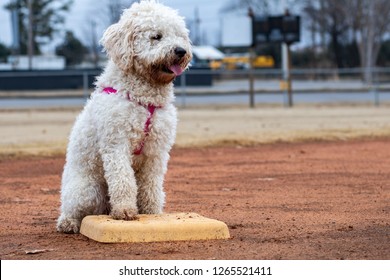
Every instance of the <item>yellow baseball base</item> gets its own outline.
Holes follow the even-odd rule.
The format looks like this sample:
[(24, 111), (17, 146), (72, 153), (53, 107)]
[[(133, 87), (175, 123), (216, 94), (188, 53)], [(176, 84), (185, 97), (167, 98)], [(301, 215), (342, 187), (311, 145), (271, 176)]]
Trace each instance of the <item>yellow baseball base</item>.
[(97, 215), (87, 216), (83, 219), (81, 224), (80, 233), (96, 241), (106, 243), (137, 242), (181, 241), (188, 240), (201, 240), (228, 239), (230, 236), (227, 225), (220, 221), (203, 217), (195, 213), (165, 213), (160, 215), (137, 215), (137, 219), (131, 221), (115, 220), (106, 215)]

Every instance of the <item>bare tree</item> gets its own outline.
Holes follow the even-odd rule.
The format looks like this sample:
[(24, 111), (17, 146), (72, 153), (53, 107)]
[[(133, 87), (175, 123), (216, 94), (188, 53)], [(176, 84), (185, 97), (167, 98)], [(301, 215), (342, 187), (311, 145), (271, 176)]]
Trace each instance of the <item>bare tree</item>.
[(139, 2), (136, 0), (107, 0), (102, 2), (97, 5), (91, 5), (86, 20), (86, 24), (82, 27), (83, 35), (83, 41), (88, 48), (89, 49), (88, 60), (93, 63), (94, 67), (98, 67), (100, 59), (100, 54), (102, 50), (99, 44), (99, 38), (104, 30), (110, 25), (116, 23), (119, 19), (124, 9), (128, 8), (135, 2)]
[(288, 8), (291, 13), (295, 13), (299, 12), (302, 8), (302, 2), (307, 0), (229, 0), (221, 10), (222, 14), (224, 12), (247, 13), (249, 8), (251, 8), (255, 15), (267, 15), (273, 13), (278, 13), (280, 14), (286, 12), (282, 9)]
[[(304, 12), (308, 18), (319, 32), (321, 34), (327, 34), (329, 37), (335, 62), (338, 68), (342, 68), (344, 66), (341, 42), (346, 35), (349, 29), (349, 23), (347, 17), (347, 11), (345, 7), (349, 0), (320, 0), (316, 1), (306, 1), (306, 4), (304, 8)], [(324, 35), (322, 35), (322, 40), (325, 40)]]
[(109, 13), (109, 23), (112, 24), (118, 22), (119, 19), (122, 13), (123, 9), (130, 7), (134, 2), (139, 2), (136, 0), (109, 0), (107, 4), (108, 9)]
[(338, 67), (343, 67), (343, 53), (341, 50), (341, 43), (346, 41), (350, 43), (356, 42), (359, 50), (360, 66), (365, 69), (364, 80), (369, 83), (373, 82), (371, 70), (375, 65), (384, 35), (390, 30), (390, 0), (305, 0), (304, 12), (313, 26), (313, 32), (317, 32), (321, 34), (323, 39), (325, 33), (329, 38), (336, 63)]
[(222, 12), (229, 12), (234, 11), (240, 13), (240, 12), (244, 13), (248, 12), (248, 8), (251, 8), (255, 14), (268, 14), (269, 12), (269, 1), (267, 0), (231, 0), (222, 8)]
[(94, 65), (95, 68), (98, 68), (99, 62), (99, 56), (98, 45), (98, 41), (96, 31), (96, 21), (92, 20), (90, 21), (91, 47), (92, 53), (91, 51), (92, 57), (92, 61)]
[(62, 28), (65, 21), (65, 16), (72, 4), (73, 0), (15, 0), (10, 2), (4, 7), (14, 13), (15, 19), (14, 24), (18, 26), (13, 27), (18, 29), (18, 38), (14, 38), (19, 41), (18, 43), (20, 54), (26, 54), (28, 49), (36, 54), (41, 54), (40, 47), (52, 41), (56, 34), (61, 31)]
[(384, 36), (390, 29), (390, 1), (386, 0), (351, 0), (348, 7), (349, 11), (351, 28), (353, 29), (354, 35), (358, 43), (361, 65), (364, 69), (364, 80), (371, 85), (372, 81), (372, 69), (375, 65)]

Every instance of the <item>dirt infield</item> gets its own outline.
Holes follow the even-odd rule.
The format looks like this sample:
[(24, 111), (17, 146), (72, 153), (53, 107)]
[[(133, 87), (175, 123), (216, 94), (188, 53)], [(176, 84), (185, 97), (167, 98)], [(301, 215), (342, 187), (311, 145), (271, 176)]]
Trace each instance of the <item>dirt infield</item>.
[(355, 140), (349, 141), (263, 144), (252, 147), (239, 146), (199, 148), (175, 148), (172, 153), (165, 185), (167, 195), (166, 212), (196, 212), (207, 217), (218, 219), (227, 222), (232, 238), (228, 240), (151, 243), (139, 244), (100, 244), (78, 234), (74, 235), (60, 234), (55, 231), (55, 221), (58, 215), (60, 178), (65, 156), (47, 157), (13, 158), (1, 157), (0, 162), (0, 259), (390, 259), (390, 141), (383, 137), (382, 140)]

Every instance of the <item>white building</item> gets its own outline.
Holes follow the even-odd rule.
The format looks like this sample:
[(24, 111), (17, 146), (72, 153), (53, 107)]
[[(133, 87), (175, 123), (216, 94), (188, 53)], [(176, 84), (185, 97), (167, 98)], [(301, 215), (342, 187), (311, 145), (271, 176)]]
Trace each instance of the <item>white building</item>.
[[(61, 56), (51, 55), (42, 55), (38, 56), (33, 56), (32, 61), (32, 70), (60, 70), (65, 69), (66, 63), (65, 58)], [(29, 70), (29, 57), (24, 55), (19, 56), (8, 56), (8, 64), (0, 64), (0, 70)]]

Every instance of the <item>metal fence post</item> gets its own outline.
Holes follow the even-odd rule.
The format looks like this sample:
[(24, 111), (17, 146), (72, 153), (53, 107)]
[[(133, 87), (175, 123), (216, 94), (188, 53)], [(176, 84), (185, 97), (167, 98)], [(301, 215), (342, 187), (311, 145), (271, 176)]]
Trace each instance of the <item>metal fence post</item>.
[(373, 102), (375, 107), (379, 107), (380, 105), (380, 101), (378, 88), (376, 79), (377, 77), (377, 70), (376, 68), (372, 69), (370, 66), (369, 70), (369, 74), (367, 75), (366, 71), (365, 73), (363, 69), (363, 74), (366, 75), (365, 78), (368, 76), (369, 77), (368, 83), (369, 89), (369, 93), (373, 96), (374, 100), (374, 102)]
[(376, 85), (372, 85), (370, 91), (372, 95), (373, 93), (374, 101), (374, 105), (375, 107), (379, 107), (380, 106), (380, 102), (379, 93), (378, 89)]
[(290, 45), (288, 44), (286, 44), (287, 50), (286, 54), (287, 56), (286, 58), (287, 62), (287, 66), (285, 75), (285, 79), (287, 86), (286, 92), (287, 98), (287, 106), (292, 108), (293, 104), (292, 86), (291, 75), (291, 54)]
[(254, 82), (254, 68), (253, 64), (254, 60), (254, 53), (255, 55), (254, 48), (252, 48), (250, 49), (249, 66), (249, 86), (250, 108), (254, 108), (255, 107), (255, 103)]
[(89, 90), (88, 81), (88, 74), (85, 70), (83, 73), (83, 97), (87, 99), (89, 95), (88, 88)]

